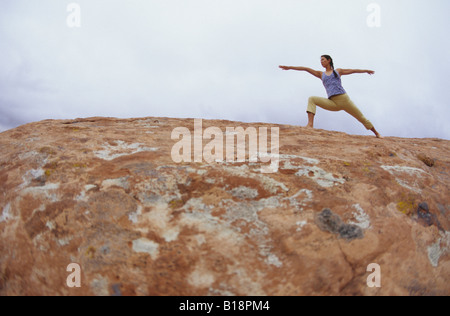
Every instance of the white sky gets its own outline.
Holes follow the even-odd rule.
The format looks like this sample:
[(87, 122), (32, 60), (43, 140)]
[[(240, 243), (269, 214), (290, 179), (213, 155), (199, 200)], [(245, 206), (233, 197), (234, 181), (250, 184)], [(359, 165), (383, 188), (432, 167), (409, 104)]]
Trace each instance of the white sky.
[[(450, 139), (448, 90), (450, 71), (449, 54), (450, 0), (169, 0), (84, 0), (74, 1), (52, 0), (0, 0), (0, 131), (29, 122), (52, 118), (71, 118), (95, 116), (131, 117), (164, 116), (185, 118), (224, 119), (248, 122), (262, 122), (301, 125), (307, 124), (306, 108), (309, 95), (327, 96), (320, 80), (304, 72), (282, 71), (277, 65), (306, 66), (322, 71), (320, 56), (327, 53), (333, 57), (336, 68), (355, 68), (376, 70), (376, 75), (358, 74), (343, 77), (344, 88), (365, 115), (383, 135), (405, 137), (434, 137)], [(330, 112), (318, 109), (315, 127), (362, 135), (372, 135), (359, 122), (344, 112)], [(81, 6), (81, 28), (68, 28), (66, 21), (68, 16), (67, 5), (73, 1)], [(381, 28), (372, 28), (367, 25), (367, 5), (375, 3), (381, 7)]]

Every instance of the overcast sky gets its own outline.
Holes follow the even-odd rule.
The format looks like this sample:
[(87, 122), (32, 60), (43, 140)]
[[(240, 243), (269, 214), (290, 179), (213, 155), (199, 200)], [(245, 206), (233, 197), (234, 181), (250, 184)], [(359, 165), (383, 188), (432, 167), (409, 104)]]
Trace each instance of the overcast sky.
[[(382, 135), (405, 137), (434, 137), (450, 139), (449, 115), (450, 61), (449, 20), (450, 0), (144, 0), (83, 0), (75, 1), (53, 0), (0, 0), (0, 132), (25, 123), (51, 118), (62, 119), (96, 116), (118, 117), (122, 118), (154, 116), (215, 119), (300, 125), (307, 124), (306, 109), (308, 98), (314, 95), (326, 97), (326, 92), (320, 80), (304, 72), (282, 71), (277, 65), (307, 66), (321, 71), (320, 56), (327, 53), (333, 57), (336, 68), (375, 69), (376, 75), (358, 74), (342, 77), (344, 87), (351, 98)], [(315, 127), (361, 135), (372, 135), (364, 126), (344, 112), (330, 112), (318, 109)], [(67, 6), (73, 2), (80, 6), (81, 28), (69, 27)], [(374, 21), (375, 11), (367, 11), (372, 2), (380, 8), (380, 27), (371, 27), (366, 20)]]

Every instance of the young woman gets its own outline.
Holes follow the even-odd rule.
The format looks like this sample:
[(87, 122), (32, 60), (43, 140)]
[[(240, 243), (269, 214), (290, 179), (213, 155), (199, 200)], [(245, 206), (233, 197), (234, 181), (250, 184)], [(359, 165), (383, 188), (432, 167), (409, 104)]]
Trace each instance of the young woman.
[(289, 70), (306, 71), (318, 78), (322, 80), (328, 95), (328, 99), (319, 97), (310, 97), (308, 103), (307, 111), (308, 115), (308, 123), (307, 127), (313, 128), (314, 124), (314, 119), (316, 112), (316, 106), (317, 106), (330, 111), (345, 111), (354, 117), (365, 126), (367, 130), (371, 130), (375, 134), (377, 138), (382, 138), (369, 120), (365, 118), (361, 112), (351, 100), (342, 86), (341, 79), (341, 75), (348, 75), (356, 73), (367, 73), (372, 76), (375, 72), (371, 70), (347, 69), (341, 69), (339, 68), (335, 70), (332, 58), (328, 55), (323, 55), (321, 58), (321, 64), (326, 70), (325, 72), (314, 70), (310, 68), (304, 67), (278, 66), (284, 70)]

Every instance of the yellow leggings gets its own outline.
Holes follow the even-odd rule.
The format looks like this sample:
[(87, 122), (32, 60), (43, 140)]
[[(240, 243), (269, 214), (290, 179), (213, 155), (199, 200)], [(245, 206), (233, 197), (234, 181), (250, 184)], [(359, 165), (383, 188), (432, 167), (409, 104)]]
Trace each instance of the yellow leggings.
[(308, 103), (307, 112), (311, 113), (316, 114), (316, 105), (326, 110), (333, 111), (339, 111), (343, 110), (351, 115), (356, 118), (359, 122), (363, 124), (367, 130), (371, 130), (374, 127), (370, 121), (366, 119), (360, 110), (356, 106), (346, 93), (339, 95), (333, 96), (329, 99), (318, 97), (310, 97)]

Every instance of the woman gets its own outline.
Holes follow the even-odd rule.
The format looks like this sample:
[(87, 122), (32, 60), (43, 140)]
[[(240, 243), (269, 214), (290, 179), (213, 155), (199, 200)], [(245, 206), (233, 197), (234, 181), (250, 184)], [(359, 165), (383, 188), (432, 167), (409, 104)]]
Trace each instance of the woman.
[(367, 73), (372, 76), (375, 72), (371, 70), (347, 69), (341, 69), (339, 68), (335, 70), (332, 58), (328, 55), (323, 55), (321, 58), (321, 64), (327, 70), (324, 72), (314, 70), (310, 68), (304, 67), (278, 66), (284, 70), (289, 70), (306, 71), (322, 80), (328, 95), (328, 99), (319, 97), (310, 97), (308, 103), (307, 111), (308, 115), (308, 123), (307, 127), (313, 128), (315, 115), (317, 106), (330, 111), (338, 111), (343, 110), (345, 111), (354, 117), (365, 126), (367, 130), (371, 130), (375, 134), (377, 138), (382, 138), (369, 120), (365, 118), (361, 112), (351, 100), (342, 86), (341, 79), (341, 75), (348, 75), (356, 73)]

